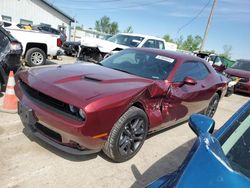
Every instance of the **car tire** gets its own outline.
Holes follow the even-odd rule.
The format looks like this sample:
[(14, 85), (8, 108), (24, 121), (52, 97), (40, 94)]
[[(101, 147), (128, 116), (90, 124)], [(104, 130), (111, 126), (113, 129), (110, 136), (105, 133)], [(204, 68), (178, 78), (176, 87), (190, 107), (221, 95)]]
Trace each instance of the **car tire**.
[(25, 60), (27, 64), (28, 65), (32, 67), (34, 66), (38, 66), (42, 65), (46, 63), (46, 55), (43, 50), (42, 50), (39, 48), (32, 48), (28, 50), (25, 57)]
[(115, 162), (123, 162), (128, 160), (135, 156), (142, 146), (146, 138), (148, 131), (148, 120), (147, 116), (143, 110), (139, 108), (133, 106), (128, 109), (128, 111), (123, 114), (115, 124), (112, 129), (106, 142), (103, 149), (104, 153)]
[(205, 115), (211, 118), (213, 117), (217, 109), (219, 102), (220, 98), (218, 94), (219, 93), (215, 93), (210, 101), (209, 105), (205, 111)]

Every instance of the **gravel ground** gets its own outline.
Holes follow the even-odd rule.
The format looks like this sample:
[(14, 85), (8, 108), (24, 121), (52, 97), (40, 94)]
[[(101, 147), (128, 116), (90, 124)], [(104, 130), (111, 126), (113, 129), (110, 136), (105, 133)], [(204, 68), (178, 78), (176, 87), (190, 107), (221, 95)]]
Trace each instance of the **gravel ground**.
[[(151, 136), (147, 139), (139, 153), (133, 158), (126, 162), (117, 164), (112, 162), (102, 153), (79, 157), (71, 156), (57, 150), (33, 137), (23, 129), (23, 127), (17, 114), (8, 114), (0, 112), (0, 118), (1, 122), (0, 127), (0, 187), (80, 187), (143, 187), (153, 180), (176, 169), (184, 159), (186, 154), (191, 147), (194, 140), (195, 136), (186, 123), (176, 127)], [(216, 122), (216, 130), (235, 112), (249, 99), (249, 97), (238, 95), (234, 95), (222, 99), (214, 118)], [(50, 62), (60, 64), (74, 62), (74, 58), (62, 56), (63, 60), (54, 60)], [(2, 96), (0, 102), (2, 102)]]

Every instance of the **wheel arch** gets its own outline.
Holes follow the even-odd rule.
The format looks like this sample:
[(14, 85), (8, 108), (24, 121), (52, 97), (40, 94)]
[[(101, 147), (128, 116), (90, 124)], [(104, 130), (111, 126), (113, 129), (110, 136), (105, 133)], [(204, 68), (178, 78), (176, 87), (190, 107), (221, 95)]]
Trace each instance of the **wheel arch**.
[(32, 48), (38, 48), (44, 51), (44, 52), (47, 58), (47, 49), (48, 51), (47, 46), (45, 43), (27, 43), (25, 51), (24, 56), (25, 57), (28, 50)]
[(217, 90), (216, 92), (219, 96), (220, 100), (221, 99), (222, 91), (221, 90)]

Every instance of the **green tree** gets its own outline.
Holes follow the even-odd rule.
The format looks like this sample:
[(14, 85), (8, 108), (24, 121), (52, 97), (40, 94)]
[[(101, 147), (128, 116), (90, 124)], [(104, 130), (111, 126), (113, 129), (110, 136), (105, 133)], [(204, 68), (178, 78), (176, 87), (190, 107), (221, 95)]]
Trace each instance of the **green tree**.
[(133, 33), (133, 31), (132, 26), (130, 26), (124, 30), (124, 33)]
[(181, 36), (174, 41), (177, 45), (177, 47), (178, 49), (182, 49), (183, 41), (183, 39), (184, 41), (183, 36)]
[(223, 48), (223, 53), (221, 54), (220, 55), (226, 58), (230, 59), (231, 58), (231, 54), (232, 46), (230, 45), (224, 45)]
[(100, 32), (112, 34), (116, 34), (119, 30), (118, 29), (118, 23), (116, 22), (111, 22), (110, 18), (106, 16), (102, 16), (104, 17), (100, 18), (100, 20), (97, 20), (95, 23), (95, 30), (99, 31)]
[(119, 32), (118, 27), (118, 23), (116, 22), (112, 22), (110, 25), (109, 32), (107, 32), (113, 35)]
[(193, 51), (198, 50), (200, 45), (201, 45), (202, 39), (201, 37), (197, 35), (194, 38), (192, 35), (188, 35), (186, 40), (183, 42), (182, 47), (181, 45), (182, 50)]
[(165, 34), (163, 37), (163, 39), (167, 42), (172, 42), (173, 44), (174, 40), (169, 36), (171, 35)]

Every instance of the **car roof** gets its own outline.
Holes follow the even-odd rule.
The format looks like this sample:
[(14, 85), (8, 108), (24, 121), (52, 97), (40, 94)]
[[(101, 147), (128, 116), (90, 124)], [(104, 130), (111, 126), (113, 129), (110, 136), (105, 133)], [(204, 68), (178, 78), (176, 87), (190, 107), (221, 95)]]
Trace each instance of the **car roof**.
[(164, 39), (162, 39), (162, 38), (149, 35), (140, 34), (132, 33), (119, 33), (117, 34), (132, 36), (137, 36), (147, 38), (155, 39), (159, 40), (163, 40), (164, 41)]
[(203, 62), (206, 61), (201, 58), (194, 55), (188, 54), (178, 51), (168, 50), (164, 50), (152, 48), (130, 48), (126, 50), (132, 49), (137, 51), (141, 51), (153, 53), (164, 56), (170, 57), (176, 59), (190, 60), (194, 60)]

